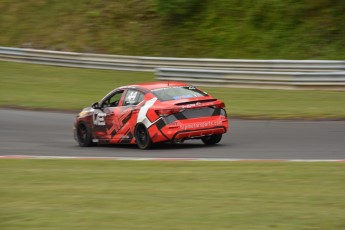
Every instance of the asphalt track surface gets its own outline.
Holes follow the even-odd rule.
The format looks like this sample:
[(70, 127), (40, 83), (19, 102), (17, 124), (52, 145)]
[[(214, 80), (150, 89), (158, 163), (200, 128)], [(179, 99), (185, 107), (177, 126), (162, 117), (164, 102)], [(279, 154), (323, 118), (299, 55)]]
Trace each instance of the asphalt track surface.
[(150, 150), (140, 150), (134, 145), (110, 145), (85, 148), (79, 147), (73, 138), (72, 129), (75, 113), (44, 112), (20, 110), (0, 109), (0, 156), (19, 155), (77, 157), (124, 157), (147, 158), (200, 158), (235, 159), (258, 159), (263, 160), (272, 159), (285, 160), (296, 159), (309, 160), (313, 159), (328, 160), (334, 160), (345, 159), (345, 121), (268, 121), (240, 120), (230, 119), (230, 132), (224, 135), (220, 144), (210, 147), (204, 146), (200, 140), (191, 140), (181, 144), (161, 144)]

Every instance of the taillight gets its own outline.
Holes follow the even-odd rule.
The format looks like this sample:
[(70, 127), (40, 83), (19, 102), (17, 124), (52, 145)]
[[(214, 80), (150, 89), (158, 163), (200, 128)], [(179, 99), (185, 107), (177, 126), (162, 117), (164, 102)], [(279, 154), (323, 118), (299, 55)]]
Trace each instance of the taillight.
[(181, 111), (180, 109), (159, 109), (154, 111), (158, 114), (156, 115), (158, 115), (162, 117), (169, 116), (169, 115), (177, 113)]

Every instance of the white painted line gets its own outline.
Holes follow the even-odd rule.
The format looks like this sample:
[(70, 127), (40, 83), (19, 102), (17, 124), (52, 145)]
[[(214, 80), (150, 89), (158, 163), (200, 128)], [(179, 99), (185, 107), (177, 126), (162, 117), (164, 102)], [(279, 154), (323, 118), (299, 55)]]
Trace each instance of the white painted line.
[(73, 156), (48, 156), (26, 155), (3, 155), (5, 156), (0, 156), (0, 158), (5, 159), (65, 159), (88, 160), (103, 160), (138, 161), (199, 161), (222, 162), (273, 162), (271, 163), (278, 162), (340, 162), (345, 163), (345, 159), (240, 159), (234, 158), (236, 159), (228, 158), (151, 158), (129, 157), (99, 157), (77, 156), (79, 157)]

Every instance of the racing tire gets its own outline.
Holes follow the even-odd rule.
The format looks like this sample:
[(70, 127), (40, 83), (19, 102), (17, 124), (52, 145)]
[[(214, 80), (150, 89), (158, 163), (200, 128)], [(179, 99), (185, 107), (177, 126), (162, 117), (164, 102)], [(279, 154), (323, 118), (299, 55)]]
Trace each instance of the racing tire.
[(222, 134), (214, 134), (212, 135), (206, 136), (201, 138), (202, 142), (206, 145), (214, 145), (220, 142), (222, 138)]
[(92, 135), (90, 127), (83, 123), (80, 123), (77, 128), (77, 141), (80, 147), (89, 147), (94, 145), (94, 143), (92, 141)]
[(145, 126), (141, 124), (138, 124), (135, 130), (134, 136), (135, 134), (135, 140), (138, 147), (138, 148), (143, 150), (150, 149), (152, 146), (152, 141), (147, 130)]

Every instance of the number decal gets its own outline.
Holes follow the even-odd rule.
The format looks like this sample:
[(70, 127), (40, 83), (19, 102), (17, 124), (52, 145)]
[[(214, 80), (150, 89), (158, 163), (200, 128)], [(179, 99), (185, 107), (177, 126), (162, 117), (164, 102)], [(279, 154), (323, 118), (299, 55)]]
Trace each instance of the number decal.
[(138, 92), (137, 91), (134, 91), (130, 92), (130, 93), (127, 98), (127, 100), (130, 104), (134, 103)]
[(106, 114), (100, 111), (98, 112), (94, 111), (96, 112), (93, 115), (93, 121), (94, 125), (99, 125), (104, 126), (105, 124), (105, 118)]

